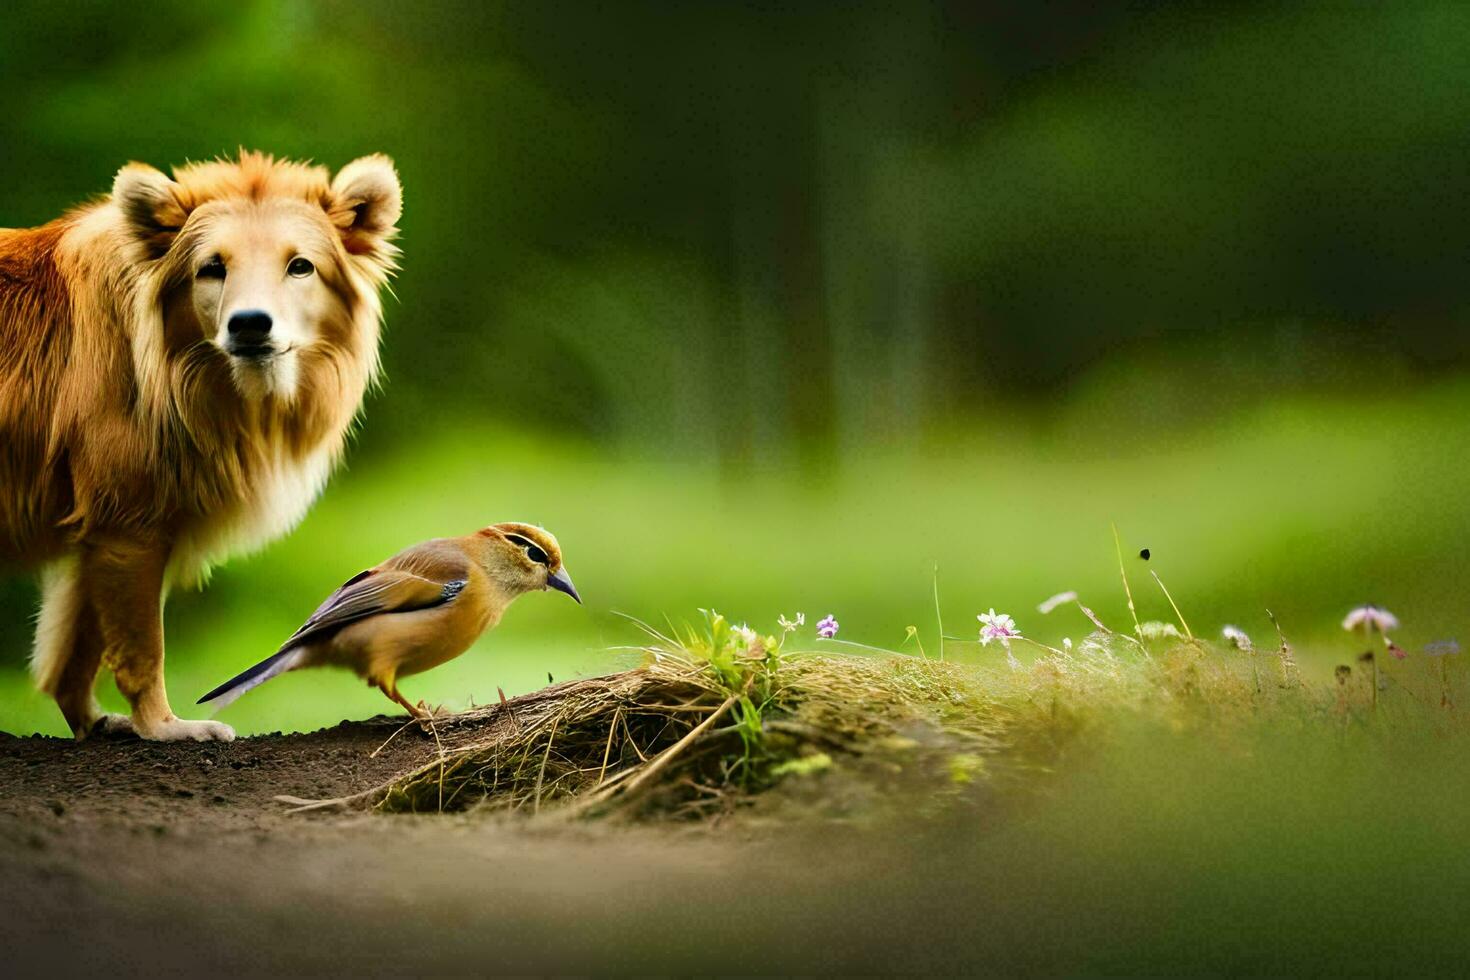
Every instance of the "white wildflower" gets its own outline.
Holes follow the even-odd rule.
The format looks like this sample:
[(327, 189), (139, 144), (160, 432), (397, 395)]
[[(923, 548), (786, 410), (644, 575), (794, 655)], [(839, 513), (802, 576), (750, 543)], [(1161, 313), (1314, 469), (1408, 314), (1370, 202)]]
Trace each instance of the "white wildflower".
[(1222, 630), (1222, 637), (1228, 642), (1242, 652), (1250, 653), (1254, 652), (1253, 644), (1249, 636), (1241, 629), (1233, 625), (1225, 625)]
[(798, 612), (795, 616), (794, 620), (789, 620), (783, 615), (778, 615), (778, 624), (784, 632), (790, 632), (805, 624), (805, 617), (803, 612)]
[(1342, 622), (1342, 628), (1348, 632), (1359, 631), (1368, 634), (1373, 632), (1386, 633), (1399, 628), (1400, 622), (1393, 614), (1370, 603), (1350, 610)]

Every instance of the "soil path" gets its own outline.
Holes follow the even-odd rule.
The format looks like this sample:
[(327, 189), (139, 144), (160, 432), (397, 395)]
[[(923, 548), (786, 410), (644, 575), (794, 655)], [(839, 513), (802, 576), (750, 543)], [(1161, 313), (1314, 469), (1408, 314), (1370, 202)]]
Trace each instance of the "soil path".
[[(744, 972), (913, 970), (943, 952), (934, 969), (960, 969), (952, 934), (937, 946), (926, 939), (927, 928), (895, 942), (894, 922), (911, 906), (911, 890), (891, 880), (880, 889), (872, 878), (892, 837), (822, 828), (622, 826), (477, 815), (394, 816), (343, 809), (292, 815), (274, 796), (336, 797), (372, 787), (433, 757), (434, 739), (409, 728), (374, 755), (403, 719), (377, 718), (311, 733), (243, 738), (229, 744), (166, 744), (0, 736), (0, 874), (10, 906), (0, 918), (0, 939), (19, 975), (179, 974), (412, 976), (472, 973)], [(912, 853), (890, 854), (894, 868), (909, 868)], [(926, 903), (936, 895), (932, 879), (922, 884)]]
[(434, 757), (434, 741), (411, 729), (388, 742), (403, 720), (380, 717), (364, 722), (348, 722), (313, 733), (242, 738), (230, 743), (151, 743), (133, 739), (73, 741), (46, 737), (17, 738), (0, 733), (0, 819), (13, 826), (29, 826), (44, 839), (47, 815), (66, 818), (65, 826), (122, 823), (164, 833), (176, 826), (235, 831), (266, 829), (286, 821), (286, 807), (272, 798), (283, 793), (318, 799), (345, 795), (376, 785)]

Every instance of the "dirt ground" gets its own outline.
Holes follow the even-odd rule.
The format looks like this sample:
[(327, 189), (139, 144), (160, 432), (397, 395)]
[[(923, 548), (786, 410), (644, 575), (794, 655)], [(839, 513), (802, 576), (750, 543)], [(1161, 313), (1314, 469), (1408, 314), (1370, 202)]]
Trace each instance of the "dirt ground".
[[(0, 937), (9, 976), (425, 976), (507, 974), (1339, 975), (1441, 973), (1459, 963), (1458, 903), (1423, 916), (1411, 901), (1381, 900), (1392, 915), (1351, 915), (1387, 881), (1371, 861), (1344, 877), (1328, 875), (1354, 849), (1268, 873), (1207, 841), (1185, 842), (1164, 832), (1170, 813), (1145, 820), (1110, 793), (1089, 795), (1095, 760), (1080, 758), (1055, 787), (1027, 797), (986, 791), (950, 796), (933, 781), (895, 772), (878, 799), (858, 795), (842, 807), (843, 784), (825, 773), (772, 793), (738, 817), (709, 825), (573, 821), (550, 813), (534, 818), (478, 812), (408, 816), (339, 809), (292, 814), (274, 796), (332, 797), (367, 789), (433, 755), (434, 739), (409, 729), (372, 757), (399, 722), (381, 718), (311, 733), (244, 738), (230, 744), (162, 744), (0, 736)], [(1268, 814), (1257, 842), (1286, 854), (1303, 842), (1273, 837), (1281, 816)], [(1379, 922), (1393, 941), (1366, 938)]]
[(372, 757), (399, 722), (383, 717), (312, 733), (243, 738), (229, 744), (161, 744), (0, 736), (0, 873), (10, 905), (0, 927), (13, 966), (50, 973), (165, 974), (381, 975), (554, 972), (788, 972), (794, 970), (878, 971), (972, 967), (950, 924), (946, 942), (892, 925), (912, 905), (906, 888), (876, 887), (871, 875), (882, 864), (905, 865), (912, 834), (885, 860), (894, 836), (829, 823), (777, 832), (747, 820), (706, 828), (615, 825), (477, 814), (398, 816), (341, 810), (292, 815), (274, 796), (331, 797), (366, 789), (433, 756), (433, 739), (410, 729)]

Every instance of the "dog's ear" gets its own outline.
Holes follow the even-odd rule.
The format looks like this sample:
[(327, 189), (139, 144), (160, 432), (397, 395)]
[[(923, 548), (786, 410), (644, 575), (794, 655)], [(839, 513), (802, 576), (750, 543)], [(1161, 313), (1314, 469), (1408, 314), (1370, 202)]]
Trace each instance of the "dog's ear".
[(124, 166), (115, 177), (112, 198), (122, 212), (130, 231), (145, 249), (150, 258), (156, 258), (164, 254), (187, 219), (190, 210), (185, 206), (182, 188), (174, 181), (153, 167), (135, 162)]
[(341, 169), (332, 183), (330, 198), (326, 204), (328, 217), (339, 230), (346, 248), (350, 254), (371, 258), (390, 269), (396, 251), (391, 244), (401, 212), (402, 200), (401, 186), (392, 162), (387, 156), (375, 154), (357, 159)]

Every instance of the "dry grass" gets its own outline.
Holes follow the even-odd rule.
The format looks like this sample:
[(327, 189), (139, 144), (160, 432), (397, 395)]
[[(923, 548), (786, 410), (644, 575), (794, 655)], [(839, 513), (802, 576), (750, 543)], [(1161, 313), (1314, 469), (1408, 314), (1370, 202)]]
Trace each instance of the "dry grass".
[(1171, 728), (1210, 726), (1229, 731), (1262, 721), (1309, 725), (1340, 722), (1375, 710), (1366, 684), (1305, 685), (1287, 658), (1170, 639), (1157, 650), (1100, 632), (1067, 653), (1047, 653), (1028, 666), (986, 669), (907, 656), (839, 656), (815, 654), (713, 655), (709, 640), (668, 642), (649, 648), (646, 665), (618, 675), (563, 684), (522, 699), (457, 716), (440, 729), (441, 756), (385, 789), (377, 804), (383, 810), (420, 812), (458, 809), (473, 804), (532, 811), (569, 803), (575, 813), (625, 813), (701, 817), (728, 811), (779, 781), (886, 755), (909, 767), (919, 758), (943, 763), (930, 769), (967, 781), (976, 769), (1014, 774), (1048, 770), (1062, 751), (1086, 731), (1106, 733), (1110, 718), (1147, 718)]
[(437, 726), (443, 748), (438, 758), (383, 789), (379, 809), (416, 812), (459, 809), (471, 803), (533, 811), (568, 802), (580, 813), (656, 813), (695, 818), (725, 811), (784, 777), (829, 766), (834, 757), (855, 757), (893, 746), (901, 733), (924, 729), (937, 734), (955, 752), (996, 752), (1002, 733), (989, 725), (982, 680), (972, 669), (900, 656), (884, 659), (806, 654), (744, 664), (734, 682), (713, 666), (705, 651), (658, 649), (644, 666), (620, 674), (557, 685), (531, 696), (461, 714)]
[(349, 800), (392, 812), (445, 812), (476, 806), (537, 813), (551, 809), (574, 814), (705, 818), (727, 813), (784, 780), (828, 778), (831, 770), (892, 784), (892, 773), (922, 773), (935, 784), (1025, 779), (1051, 769), (1070, 746), (1101, 743), (1119, 723), (1143, 721), (1165, 732), (1218, 732), (1222, 744), (1248, 745), (1250, 732), (1263, 730), (1423, 730), (1461, 724), (1453, 708), (1459, 656), (1385, 664), (1366, 656), (1325, 682), (1304, 682), (1283, 636), (1274, 651), (1214, 645), (1159, 624), (1142, 624), (1135, 638), (1101, 628), (1071, 650), (1048, 649), (1027, 665), (1011, 658), (990, 669), (897, 654), (847, 655), (784, 652), (781, 638), (734, 630), (717, 614), (707, 614), (707, 627), (670, 636), (651, 629), (644, 665), (619, 674), (562, 683), (529, 695), (434, 721), (437, 756), (417, 769)]

